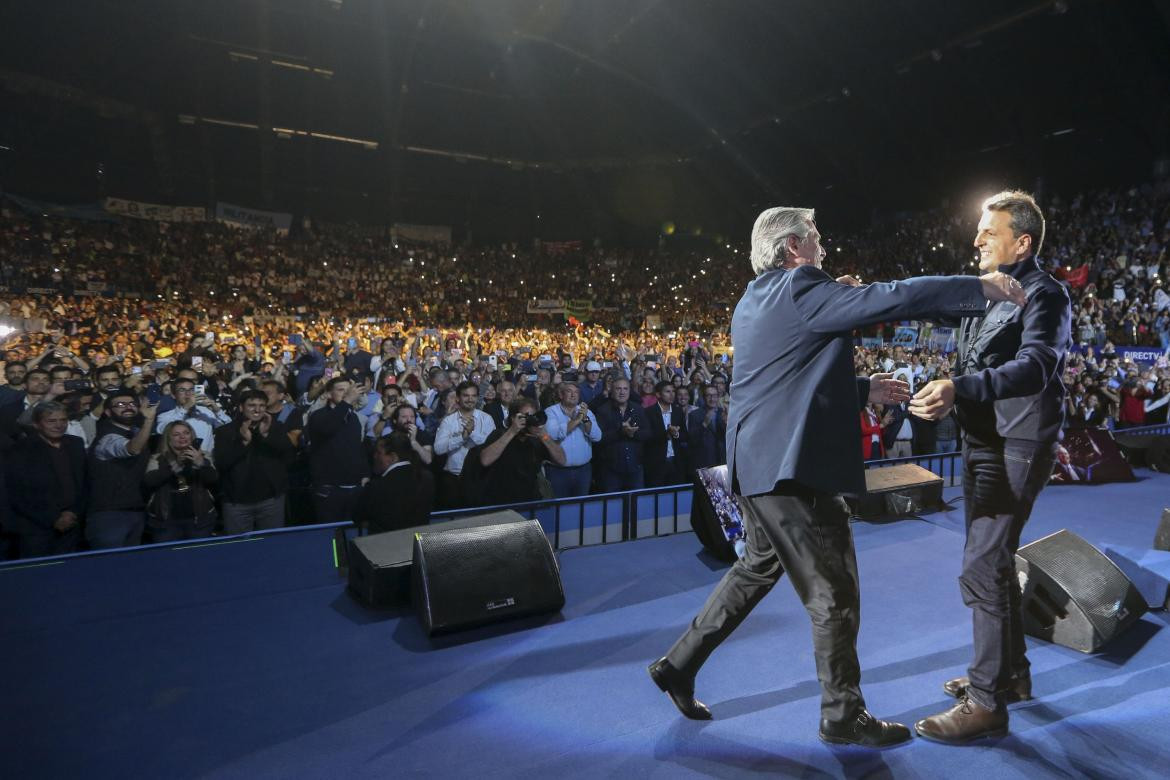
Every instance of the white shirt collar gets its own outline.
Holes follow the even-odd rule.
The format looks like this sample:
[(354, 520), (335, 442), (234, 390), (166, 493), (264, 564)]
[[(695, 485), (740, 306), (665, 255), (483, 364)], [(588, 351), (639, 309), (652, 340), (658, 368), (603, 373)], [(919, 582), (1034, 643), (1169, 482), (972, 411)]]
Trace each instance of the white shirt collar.
[(398, 467), (410, 465), (410, 460), (400, 460), (391, 465), (383, 472), (382, 472), (381, 476), (384, 477), (391, 471)]

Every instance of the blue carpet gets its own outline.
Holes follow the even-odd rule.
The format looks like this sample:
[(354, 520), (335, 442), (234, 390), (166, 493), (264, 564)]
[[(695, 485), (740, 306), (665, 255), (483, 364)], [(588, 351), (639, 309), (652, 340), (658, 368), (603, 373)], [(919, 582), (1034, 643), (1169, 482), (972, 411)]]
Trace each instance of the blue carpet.
[[(0, 722), (6, 777), (664, 777), (738, 777), (764, 773), (806, 777), (1163, 777), (1170, 754), (1163, 731), (1170, 688), (1170, 640), (1165, 612), (1150, 613), (1100, 654), (1090, 656), (1030, 639), (1037, 700), (1012, 707), (1012, 735), (974, 747), (950, 748), (921, 740), (881, 753), (822, 745), (816, 738), (819, 699), (807, 617), (789, 586), (782, 582), (702, 670), (697, 689), (717, 718), (706, 724), (683, 720), (646, 677), (645, 666), (673, 642), (723, 573), (689, 534), (569, 551), (560, 556), (568, 601), (562, 615), (491, 627), (431, 642), (408, 614), (368, 611), (351, 601), (334, 572), (327, 533), (281, 533), (251, 542), (81, 558), (38, 568), (0, 570), (0, 663), (5, 671)], [(862, 582), (863, 616), (859, 647), (868, 706), (879, 715), (911, 722), (948, 705), (939, 684), (966, 671), (971, 625), (956, 584), (962, 545), (962, 497), (948, 490), (953, 509), (916, 520), (854, 526)], [(1148, 548), (1170, 491), (1170, 476), (1143, 472), (1138, 484), (1052, 487), (1043, 492), (1024, 536), (1026, 542), (1067, 527), (1093, 542)]]

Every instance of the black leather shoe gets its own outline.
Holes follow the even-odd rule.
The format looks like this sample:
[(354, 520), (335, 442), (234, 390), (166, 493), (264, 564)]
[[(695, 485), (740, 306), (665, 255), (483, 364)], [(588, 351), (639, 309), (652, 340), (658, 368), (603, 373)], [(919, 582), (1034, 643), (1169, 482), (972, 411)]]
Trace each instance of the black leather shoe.
[[(1013, 679), (1012, 685), (1005, 694), (1005, 703), (1011, 703), (1029, 701), (1033, 698), (1031, 694), (1032, 686), (1030, 676)], [(955, 698), (961, 698), (966, 695), (966, 690), (969, 684), (969, 679), (965, 676), (946, 681), (943, 685), (943, 689), (946, 694)]]
[(819, 735), (824, 742), (835, 744), (850, 744), (875, 748), (883, 748), (903, 743), (911, 739), (911, 732), (904, 724), (882, 721), (863, 710), (854, 720), (834, 722), (822, 719)]
[(712, 714), (704, 704), (694, 698), (694, 680), (688, 678), (675, 668), (664, 657), (648, 666), (648, 673), (659, 689), (666, 693), (682, 715), (690, 719), (699, 720), (712, 720)]
[(990, 710), (983, 707), (964, 696), (949, 710), (919, 721), (915, 725), (915, 729), (920, 736), (930, 740), (947, 744), (964, 744), (981, 738), (1005, 736), (1008, 732), (1008, 715), (1006, 709)]

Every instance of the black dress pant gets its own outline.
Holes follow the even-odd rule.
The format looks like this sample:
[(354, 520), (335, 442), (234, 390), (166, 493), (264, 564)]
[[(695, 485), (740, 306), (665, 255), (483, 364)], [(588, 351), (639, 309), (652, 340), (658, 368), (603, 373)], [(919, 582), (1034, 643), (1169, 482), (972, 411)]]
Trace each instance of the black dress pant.
[(850, 512), (842, 497), (812, 491), (787, 481), (770, 494), (738, 498), (744, 515), (746, 551), (719, 583), (691, 625), (666, 655), (672, 666), (693, 677), (715, 648), (734, 630), (787, 570), (795, 589), (811, 618), (817, 675), (822, 687), (821, 717), (833, 721), (852, 720), (866, 707), (860, 689), (860, 670), (856, 650), (856, 639), (859, 627), (859, 589), (856, 559), (849, 521)]
[(973, 611), (974, 657), (968, 671), (969, 680), (968, 696), (987, 709), (1001, 709), (1014, 679), (1030, 674), (1020, 608), (1021, 594), (1015, 568), (1015, 556), (1023, 528), (1030, 515), (1035, 500), (1053, 472), (1054, 444), (1011, 439), (985, 443), (968, 436), (963, 447), (963, 483), (966, 517), (966, 537), (960, 585), (963, 600)]

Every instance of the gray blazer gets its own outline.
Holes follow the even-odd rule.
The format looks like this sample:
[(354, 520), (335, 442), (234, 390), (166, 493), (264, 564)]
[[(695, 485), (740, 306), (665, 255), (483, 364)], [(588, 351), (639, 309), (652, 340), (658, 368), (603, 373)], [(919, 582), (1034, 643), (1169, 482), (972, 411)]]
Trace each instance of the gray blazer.
[(983, 315), (987, 303), (978, 277), (923, 277), (904, 281), (851, 287), (837, 283), (826, 273), (809, 264), (794, 269), (767, 271), (749, 283), (733, 314), (731, 333), (736, 355), (727, 429), (728, 471), (738, 483), (738, 494), (748, 496), (768, 493), (779, 480), (795, 480), (805, 486), (829, 493), (864, 493), (863, 461), (858, 443), (861, 434), (859, 411), (869, 384), (854, 377), (852, 330), (865, 325), (916, 318), (948, 318)]

